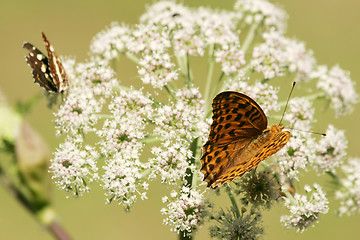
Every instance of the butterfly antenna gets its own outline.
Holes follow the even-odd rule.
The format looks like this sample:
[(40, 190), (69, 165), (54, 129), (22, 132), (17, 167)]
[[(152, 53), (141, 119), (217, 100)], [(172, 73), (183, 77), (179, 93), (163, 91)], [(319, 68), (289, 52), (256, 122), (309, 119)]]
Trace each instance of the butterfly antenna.
[(315, 132), (313, 131), (304, 130), (298, 129), (290, 128), (288, 129), (299, 131), (307, 132), (313, 134), (320, 134), (318, 135), (326, 136), (326, 133)]
[(282, 117), (279, 124), (281, 124), (285, 114), (288, 104), (294, 88), (296, 83), (296, 81), (294, 81), (288, 97), (285, 107)]

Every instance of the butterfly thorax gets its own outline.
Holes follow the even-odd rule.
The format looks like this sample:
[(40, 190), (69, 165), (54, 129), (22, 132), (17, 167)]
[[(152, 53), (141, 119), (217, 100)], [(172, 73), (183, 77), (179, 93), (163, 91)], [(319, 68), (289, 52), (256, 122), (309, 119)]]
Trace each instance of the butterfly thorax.
[(269, 126), (255, 139), (250, 143), (248, 149), (251, 150), (257, 149), (261, 148), (265, 144), (270, 141), (271, 141), (275, 134), (280, 132), (282, 131), (284, 127), (283, 124), (277, 124), (279, 125), (275, 125)]

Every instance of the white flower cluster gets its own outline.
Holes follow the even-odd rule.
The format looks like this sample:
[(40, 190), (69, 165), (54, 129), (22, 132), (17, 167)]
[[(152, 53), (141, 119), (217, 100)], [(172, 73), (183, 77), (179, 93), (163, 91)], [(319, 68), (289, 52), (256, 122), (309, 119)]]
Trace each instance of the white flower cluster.
[(311, 134), (300, 130), (307, 130), (310, 128), (310, 124), (314, 121), (313, 118), (314, 111), (312, 108), (312, 104), (307, 100), (303, 98), (294, 98), (289, 101), (289, 106), (285, 114), (284, 119), (289, 122), (290, 127), (296, 129), (290, 130), (291, 136), (289, 141), (284, 148), (280, 150), (276, 156), (276, 160), (274, 164), (280, 167), (282, 173), (286, 176), (290, 178), (294, 178), (298, 180), (298, 175), (302, 169), (307, 169), (308, 166), (315, 157), (315, 148), (314, 150), (315, 141)]
[(170, 55), (166, 53), (158, 52), (153, 52), (153, 53), (146, 55), (139, 61), (138, 72), (143, 83), (146, 84), (151, 84), (155, 88), (161, 88), (165, 86), (169, 82), (173, 80), (177, 80), (178, 76), (177, 72), (174, 68), (175, 64), (171, 62)]
[(318, 220), (319, 214), (326, 214), (329, 208), (328, 205), (328, 200), (325, 195), (321, 188), (318, 184), (313, 184), (313, 190), (310, 186), (306, 185), (305, 190), (308, 195), (311, 193), (311, 195), (309, 198), (305, 195), (301, 195), (296, 192), (293, 198), (285, 198), (285, 206), (290, 210), (290, 215), (285, 215), (281, 217), (281, 220), (287, 228), (296, 228), (297, 230), (302, 232), (308, 227)]
[[(207, 8), (188, 8), (173, 1), (162, 1), (149, 6), (137, 26), (127, 26), (114, 23), (107, 29), (96, 35), (91, 45), (91, 55), (88, 63), (77, 64), (71, 59), (63, 62), (71, 80), (68, 93), (63, 96), (63, 101), (55, 120), (59, 134), (68, 135), (55, 154), (51, 167), (56, 182), (60, 187), (79, 195), (89, 190), (89, 183), (100, 178), (108, 202), (116, 201), (128, 210), (139, 198), (146, 199), (149, 182), (157, 179), (173, 188), (181, 189), (180, 194), (172, 190), (171, 197), (162, 199), (167, 205), (161, 212), (166, 215), (165, 223), (180, 234), (189, 235), (202, 223), (207, 207), (205, 197), (197, 190), (202, 146), (207, 139), (211, 121), (211, 101), (214, 96), (224, 90), (239, 91), (253, 98), (265, 112), (270, 121), (282, 117), (275, 113), (285, 104), (278, 104), (279, 89), (271, 83), (283, 76), (299, 79), (304, 86), (314, 90), (306, 81), (318, 78), (317, 90), (327, 97), (338, 114), (349, 112), (357, 97), (348, 74), (336, 66), (329, 71), (324, 67), (317, 68), (312, 52), (306, 49), (305, 44), (285, 36), (286, 14), (274, 5), (265, 0), (237, 0), (233, 11), (224, 11)], [(305, 170), (312, 164), (320, 171), (334, 171), (340, 164), (344, 156), (347, 143), (343, 133), (330, 126), (327, 132), (328, 136), (317, 143), (311, 135), (294, 129), (309, 131), (314, 120), (314, 109), (311, 100), (317, 99), (321, 95), (312, 93), (312, 95), (292, 98), (284, 117), (284, 125), (290, 128), (291, 138), (284, 148), (277, 153), (273, 165), (266, 170), (277, 176), (276, 182), (266, 185), (260, 183), (256, 186), (284, 185), (299, 178), (301, 170)], [(281, 219), (287, 227), (296, 227), (302, 231), (316, 219), (319, 213), (327, 213), (327, 201), (320, 187), (315, 184), (310, 200), (298, 194), (285, 201), (292, 214)], [(249, 211), (246, 217), (234, 211), (228, 214), (220, 214), (221, 222), (228, 224), (224, 232), (219, 226), (214, 227), (213, 236), (256, 236), (263, 231), (258, 225), (260, 218), (259, 211)], [(140, 91), (132, 87), (122, 86), (113, 69), (121, 55), (135, 63), (141, 83), (147, 85)], [(193, 60), (198, 61), (206, 55), (207, 70), (192, 68)], [(345, 190), (338, 193), (342, 197), (354, 183), (355, 173), (349, 173), (353, 178), (344, 181)], [(98, 138), (93, 147), (86, 146), (83, 140), (89, 136)], [(100, 156), (104, 172), (98, 177), (96, 161)], [(198, 88), (199, 78), (206, 80), (204, 96)], [(360, 205), (349, 200), (349, 204), (342, 203), (343, 208)], [(269, 194), (277, 197), (278, 189), (273, 190)], [(255, 197), (266, 196), (257, 190)], [(142, 152), (151, 154), (147, 160)]]
[(354, 87), (354, 83), (355, 82), (351, 81), (349, 72), (344, 71), (337, 65), (328, 70), (327, 66), (319, 66), (316, 72), (313, 73), (313, 78), (318, 78), (317, 88), (325, 92), (326, 96), (331, 102), (330, 106), (334, 109), (337, 116), (340, 116), (351, 112), (353, 108), (352, 106), (357, 103), (358, 97), (355, 91)]
[(309, 128), (314, 121), (315, 121), (314, 116), (314, 108), (312, 108), (312, 103), (308, 100), (305, 98), (294, 98), (289, 101), (289, 107), (286, 111), (284, 118), (285, 120), (289, 122), (290, 127), (293, 128), (300, 130), (309, 130)]
[(81, 136), (76, 138), (67, 138), (65, 142), (61, 144), (55, 153), (55, 155), (51, 162), (50, 170), (53, 174), (52, 179), (55, 179), (55, 183), (62, 189), (71, 193), (76, 196), (80, 196), (84, 193), (90, 190), (89, 184), (99, 179), (98, 172), (97, 161), (100, 156), (98, 152), (92, 147), (88, 145), (81, 147), (82, 140)]
[(234, 7), (235, 10), (239, 11), (245, 16), (243, 16), (245, 23), (250, 24), (264, 22), (265, 27), (270, 29), (276, 27), (277, 31), (281, 32), (285, 31), (286, 26), (286, 22), (287, 16), (285, 12), (271, 3), (265, 0), (237, 0)]
[(106, 191), (106, 196), (108, 196), (108, 202), (117, 201), (128, 209), (137, 199), (137, 194), (141, 194), (141, 199), (146, 199), (146, 191), (148, 187), (148, 183), (143, 180), (143, 172), (148, 168), (148, 164), (140, 162), (141, 151), (144, 145), (141, 141), (145, 136), (146, 118), (152, 111), (151, 105), (152, 101), (148, 98), (144, 96), (142, 92), (133, 90), (129, 91), (121, 90), (112, 100), (109, 105), (109, 109), (112, 114), (113, 118), (105, 120), (103, 128), (97, 132), (102, 141), (100, 142), (101, 150), (104, 156), (109, 156), (104, 167), (105, 172), (102, 177), (103, 187)]
[(320, 172), (324, 172), (328, 171), (335, 172), (335, 168), (339, 167), (343, 162), (343, 160), (347, 153), (346, 151), (347, 147), (347, 141), (343, 130), (336, 130), (333, 125), (329, 125), (326, 132), (326, 136), (321, 139), (316, 146), (316, 152), (315, 165), (316, 169)]
[(99, 60), (112, 61), (110, 60), (117, 59), (121, 54), (121, 53), (125, 51), (127, 46), (126, 47), (127, 42), (130, 42), (130, 29), (125, 26), (121, 26), (115, 22), (111, 24), (110, 28), (102, 31), (97, 34), (94, 38), (91, 44), (90, 49), (93, 55), (99, 57)]
[(146, 192), (149, 184), (141, 179), (143, 178), (142, 174), (148, 166), (140, 162), (139, 157), (139, 148), (143, 146), (129, 144), (123, 147), (122, 151), (114, 154), (110, 159), (106, 161), (106, 165), (104, 166), (105, 172), (102, 178), (103, 183), (102, 186), (105, 190), (105, 195), (108, 197), (107, 202), (116, 201), (124, 206), (126, 210), (129, 210), (131, 205), (138, 199), (137, 194), (140, 194), (141, 199), (147, 199)]
[(150, 165), (154, 168), (154, 172), (149, 176), (153, 179), (159, 173), (163, 182), (174, 183), (185, 176), (186, 169), (190, 167), (194, 170), (194, 166), (189, 166), (189, 159), (194, 157), (189, 148), (189, 144), (196, 138), (204, 138), (208, 132), (208, 125), (202, 121), (203, 115), (203, 101), (197, 88), (187, 89), (184, 88), (179, 90), (176, 94), (177, 101), (160, 107), (154, 112), (153, 119), (155, 126), (154, 133), (155, 133), (162, 138), (161, 148), (157, 146), (152, 148), (152, 153), (157, 157), (150, 159)]
[(338, 210), (338, 215), (352, 215), (360, 212), (360, 174), (359, 176), (360, 168), (360, 158), (351, 158), (348, 163), (342, 166), (342, 170), (345, 176), (344, 178), (340, 179), (341, 186), (339, 190), (335, 192), (336, 199), (340, 200), (340, 206)]
[(240, 49), (240, 45), (238, 42), (237, 44), (229, 45), (224, 45), (220, 48), (215, 51), (214, 55), (216, 59), (216, 62), (220, 62), (222, 65), (222, 70), (225, 74), (229, 75), (230, 74), (235, 73), (240, 70), (240, 69), (245, 63), (244, 54), (243, 50)]
[(285, 37), (280, 33), (276, 31), (272, 31), (262, 34), (265, 42), (255, 47), (254, 46), (251, 64), (255, 71), (263, 73), (265, 79), (270, 79), (279, 76), (283, 76), (288, 73), (296, 73), (299, 80), (309, 80), (315, 66), (315, 60), (312, 55), (311, 51), (306, 50), (304, 43), (299, 42)]
[(194, 229), (198, 228), (204, 220), (206, 212), (206, 205), (205, 199), (202, 193), (195, 189), (190, 189), (184, 186), (178, 194), (175, 190), (171, 192), (170, 197), (163, 197), (162, 201), (168, 205), (161, 209), (161, 213), (168, 216), (164, 220), (164, 224), (171, 226), (171, 230), (179, 233), (180, 231), (189, 233), (190, 235)]

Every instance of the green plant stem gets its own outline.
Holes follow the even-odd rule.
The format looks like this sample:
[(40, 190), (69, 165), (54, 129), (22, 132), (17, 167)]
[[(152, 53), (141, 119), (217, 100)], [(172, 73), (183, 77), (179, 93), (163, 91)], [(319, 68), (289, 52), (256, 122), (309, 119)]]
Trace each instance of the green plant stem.
[(341, 185), (341, 182), (338, 176), (332, 172), (331, 171), (327, 171), (326, 174), (330, 176), (334, 182), (335, 184), (340, 185)]
[(95, 114), (95, 116), (99, 119), (113, 119), (115, 118), (111, 115), (105, 114)]
[(149, 134), (145, 136), (141, 141), (143, 143), (148, 144), (152, 144), (161, 142), (161, 141), (157, 135)]
[(290, 201), (294, 204), (296, 204), (296, 202), (292, 194), (286, 189), (282, 189), (282, 191), (289, 200), (290, 198)]
[(210, 98), (210, 93), (212, 82), (212, 80), (214, 69), (215, 60), (214, 55), (214, 48), (215, 48), (214, 44), (213, 44), (209, 46), (209, 52), (208, 69), (206, 83), (204, 97), (205, 95), (205, 113), (207, 113), (210, 106), (211, 99)]
[(188, 53), (186, 56), (186, 63), (187, 79), (187, 84), (188, 88), (190, 88), (193, 82), (192, 74), (190, 64), (190, 58)]
[(243, 44), (241, 48), (244, 52), (244, 56), (247, 51), (249, 47), (255, 36), (256, 30), (259, 25), (259, 23), (253, 23), (250, 28), (245, 39)]
[[(217, 82), (215, 87), (211, 93), (211, 97), (215, 96), (216, 93), (221, 92), (223, 91), (221, 90), (220, 92), (219, 89), (223, 89), (223, 87), (221, 87), (223, 83), (223, 79), (225, 75), (225, 74), (223, 71), (220, 75), (220, 76)], [(211, 114), (211, 110), (209, 107), (206, 113), (206, 118), (208, 118)]]
[(168, 93), (173, 100), (176, 101), (177, 99), (173, 92), (170, 88), (169, 85), (164, 85), (164, 88)]
[(123, 54), (129, 59), (135, 63), (138, 64), (139, 63), (139, 59), (134, 55), (133, 55), (128, 52), (124, 52)]
[[(197, 171), (194, 172), (194, 174), (190, 168), (189, 167), (186, 171), (185, 182), (183, 186), (190, 188), (194, 187), (196, 185)], [(198, 142), (199, 142), (198, 138), (195, 138), (190, 145), (190, 149), (192, 152), (192, 157), (188, 159), (189, 165), (194, 165), (197, 157)], [(180, 240), (191, 240), (192, 238), (192, 236), (187, 236), (190, 234), (185, 234), (188, 232), (184, 231), (180, 231), (178, 235), (179, 239)]]
[(47, 228), (48, 230), (54, 237), (55, 238), (59, 240), (71, 240), (71, 238), (64, 229), (61, 224), (57, 221), (53, 221)]
[[(310, 101), (317, 99), (319, 99), (325, 97), (325, 93), (323, 92), (318, 92), (304, 97), (301, 97)], [(283, 101), (278, 104), (281, 107), (286, 105), (286, 101)]]
[(235, 211), (236, 217), (239, 218), (240, 218), (240, 212), (235, 198), (232, 191), (231, 186), (230, 188), (229, 184), (226, 184), (226, 190), (228, 194), (230, 200)]

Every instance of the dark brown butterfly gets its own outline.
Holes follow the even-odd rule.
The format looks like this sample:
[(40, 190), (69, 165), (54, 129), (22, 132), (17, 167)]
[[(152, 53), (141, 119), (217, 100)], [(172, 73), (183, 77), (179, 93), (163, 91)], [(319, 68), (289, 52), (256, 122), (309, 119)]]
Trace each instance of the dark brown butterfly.
[(214, 188), (218, 185), (222, 185), (225, 182), (229, 182), (236, 178), (240, 177), (254, 168), (263, 160), (279, 151), (290, 140), (290, 133), (287, 131), (282, 131), (284, 127), (280, 124), (267, 127), (267, 119), (261, 107), (251, 98), (243, 94), (236, 92), (227, 91), (219, 94), (214, 98), (212, 106), (213, 108), (213, 121), (208, 140), (203, 147), (203, 155), (201, 159), (202, 166), (201, 171), (204, 175), (204, 181), (208, 182), (208, 187)]
[(68, 83), (67, 76), (60, 59), (55, 53), (53, 47), (51, 46), (44, 33), (42, 33), (42, 37), (45, 44), (47, 50), (48, 56), (44, 54), (38, 49), (31, 44), (27, 42), (23, 43), (23, 48), (27, 48), (30, 52), (25, 58), (29, 66), (33, 69), (32, 72), (34, 80), (37, 83), (48, 91), (53, 92), (66, 93), (68, 88)]

